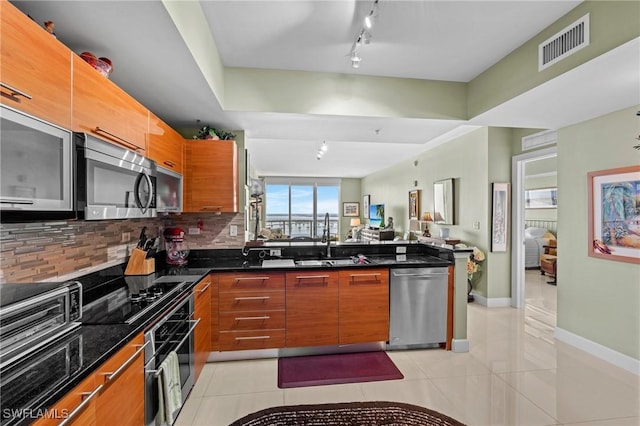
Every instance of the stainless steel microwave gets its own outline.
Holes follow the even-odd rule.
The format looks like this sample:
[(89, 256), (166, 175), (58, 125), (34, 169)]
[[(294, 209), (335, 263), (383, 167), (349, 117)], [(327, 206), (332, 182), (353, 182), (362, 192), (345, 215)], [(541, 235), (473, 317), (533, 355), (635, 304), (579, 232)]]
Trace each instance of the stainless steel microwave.
[(76, 173), (76, 209), (78, 218), (88, 220), (138, 218), (149, 218), (157, 216), (156, 201), (156, 163), (134, 151), (117, 146), (85, 133), (74, 133), (75, 143)]
[(0, 208), (3, 222), (44, 219), (56, 219), (75, 218), (74, 200), (74, 182), (72, 132), (2, 105), (0, 117), (0, 191)]

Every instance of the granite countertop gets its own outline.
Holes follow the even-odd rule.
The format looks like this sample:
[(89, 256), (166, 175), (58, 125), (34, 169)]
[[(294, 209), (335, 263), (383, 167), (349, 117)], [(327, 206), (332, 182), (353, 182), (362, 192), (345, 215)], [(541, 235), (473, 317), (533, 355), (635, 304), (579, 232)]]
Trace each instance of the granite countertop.
[[(146, 316), (133, 324), (81, 325), (72, 332), (48, 346), (50, 348), (55, 345), (66, 346), (75, 363), (68, 377), (62, 379), (53, 392), (37, 397), (40, 383), (47, 380), (47, 376), (53, 373), (45, 361), (26, 371), (27, 364), (37, 358), (39, 352), (24, 358), (23, 363), (12, 367), (23, 374), (9, 384), (11, 393), (25, 399), (14, 417), (9, 416), (5, 409), (2, 413), (2, 426), (30, 424), (42, 411), (51, 406), (93, 372), (105, 361), (150, 324), (164, 308), (159, 306), (152, 317)], [(174, 275), (182, 277), (188, 276), (193, 279), (188, 289), (192, 288), (197, 282), (209, 272), (233, 272), (254, 270), (291, 270), (291, 267), (263, 268), (262, 257), (273, 258), (259, 255), (260, 247), (257, 256), (250, 252), (246, 257), (240, 250), (193, 250), (187, 266), (175, 267), (159, 262), (159, 270), (149, 277), (153, 279)], [(410, 253), (395, 255), (374, 250), (371, 254), (364, 253), (371, 262), (366, 264), (352, 264), (336, 266), (319, 265), (299, 267), (294, 269), (328, 269), (374, 267), (378, 266), (389, 267), (424, 267), (447, 266), (452, 264), (451, 260), (424, 253)], [(348, 250), (334, 254), (333, 259), (348, 258), (357, 253), (349, 246)], [(76, 279), (82, 281), (85, 277), (87, 282), (110, 275), (102, 273)], [(296, 252), (300, 258), (319, 258), (315, 252), (305, 252), (300, 257), (300, 252)], [(35, 376), (45, 379), (36, 381), (28, 379)], [(112, 272), (117, 275), (120, 271), (119, 267)], [(283, 253), (283, 258), (290, 258), (287, 253)], [(3, 409), (6, 401), (3, 394)], [(313, 246), (317, 252), (319, 246)]]

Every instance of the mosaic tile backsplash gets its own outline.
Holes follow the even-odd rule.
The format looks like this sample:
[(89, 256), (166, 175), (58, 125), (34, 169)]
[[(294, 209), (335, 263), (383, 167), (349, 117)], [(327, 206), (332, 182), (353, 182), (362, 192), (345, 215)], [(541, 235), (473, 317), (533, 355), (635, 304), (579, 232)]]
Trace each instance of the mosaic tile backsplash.
[[(131, 249), (136, 246), (142, 227), (147, 226), (147, 237), (161, 236), (165, 227), (177, 226), (185, 230), (186, 235), (185, 239), (191, 249), (241, 248), (244, 243), (244, 214), (185, 213), (181, 215), (171, 215), (150, 219), (139, 219), (84, 221), (60, 221), (0, 224), (0, 282), (26, 283), (50, 280), (73, 273), (127, 260)], [(238, 236), (230, 237), (230, 225), (237, 226)], [(189, 228), (200, 228), (200, 235), (189, 235)], [(161, 240), (160, 250), (164, 250), (164, 241)]]

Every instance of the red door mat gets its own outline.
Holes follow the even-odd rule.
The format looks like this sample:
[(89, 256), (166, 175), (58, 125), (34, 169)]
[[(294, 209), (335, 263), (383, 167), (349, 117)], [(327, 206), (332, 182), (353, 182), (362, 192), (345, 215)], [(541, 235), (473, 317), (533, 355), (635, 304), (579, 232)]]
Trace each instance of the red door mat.
[(286, 388), (338, 384), (389, 380), (400, 379), (404, 377), (399, 370), (384, 351), (374, 352), (338, 354), (280, 358), (278, 358), (278, 388)]

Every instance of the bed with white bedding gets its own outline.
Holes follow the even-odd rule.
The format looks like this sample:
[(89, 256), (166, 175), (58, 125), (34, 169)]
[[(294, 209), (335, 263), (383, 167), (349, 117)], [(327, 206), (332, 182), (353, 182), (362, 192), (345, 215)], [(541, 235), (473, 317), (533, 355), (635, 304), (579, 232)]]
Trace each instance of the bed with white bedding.
[(549, 244), (549, 241), (556, 238), (553, 232), (547, 227), (530, 226), (528, 222), (525, 231), (525, 268), (540, 268), (540, 257), (544, 252), (544, 246)]

